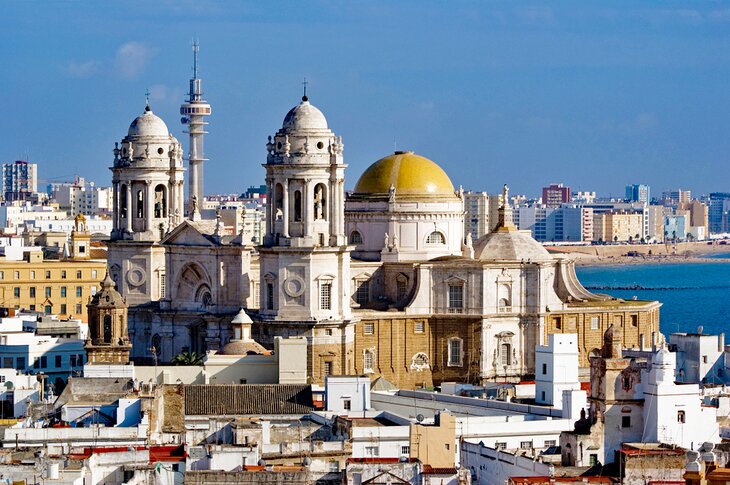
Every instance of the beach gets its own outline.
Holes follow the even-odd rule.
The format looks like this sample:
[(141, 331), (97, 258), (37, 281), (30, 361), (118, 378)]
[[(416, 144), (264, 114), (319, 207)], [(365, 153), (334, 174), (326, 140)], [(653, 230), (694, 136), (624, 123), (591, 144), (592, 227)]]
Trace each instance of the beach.
[(660, 263), (730, 263), (730, 258), (716, 257), (725, 254), (730, 254), (730, 244), (720, 244), (725, 240), (710, 244), (706, 241), (694, 242), (684, 242), (661, 244), (615, 244), (580, 246), (545, 246), (550, 253), (558, 255), (568, 255), (576, 261), (576, 265), (585, 266)]

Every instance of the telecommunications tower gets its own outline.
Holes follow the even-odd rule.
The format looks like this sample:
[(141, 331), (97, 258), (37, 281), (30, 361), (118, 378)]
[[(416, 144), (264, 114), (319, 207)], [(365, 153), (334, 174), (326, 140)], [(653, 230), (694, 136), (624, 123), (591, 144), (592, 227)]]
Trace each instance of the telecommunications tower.
[(192, 45), (194, 62), (193, 67), (193, 76), (190, 80), (190, 88), (187, 101), (181, 105), (180, 112), (182, 116), (181, 123), (188, 125), (189, 142), (188, 165), (188, 195), (186, 205), (190, 219), (194, 218), (202, 206), (203, 200), (203, 162), (207, 160), (204, 156), (203, 145), (205, 132), (205, 126), (209, 123), (204, 119), (211, 115), (211, 106), (202, 97), (202, 82), (198, 75), (198, 62), (199, 44), (195, 40)]

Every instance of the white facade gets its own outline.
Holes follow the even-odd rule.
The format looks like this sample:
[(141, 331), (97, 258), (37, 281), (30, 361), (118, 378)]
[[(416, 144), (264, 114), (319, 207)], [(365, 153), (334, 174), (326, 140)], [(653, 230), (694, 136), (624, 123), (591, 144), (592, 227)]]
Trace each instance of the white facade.
[(641, 442), (658, 442), (675, 445), (695, 451), (705, 442), (719, 443), (720, 439), (716, 408), (703, 406), (701, 393), (698, 384), (675, 384), (676, 362), (676, 355), (662, 348), (654, 354), (650, 371), (646, 377), (647, 381), (643, 387), (644, 409), (644, 431)]
[[(283, 126), (267, 144), (268, 154), (266, 168), (267, 193), (266, 232), (263, 246), (259, 247), (260, 260), (261, 316), (266, 320), (285, 322), (326, 321), (332, 324), (347, 325), (352, 316), (349, 303), (350, 265), (350, 251), (344, 229), (344, 161), (342, 140), (329, 129), (323, 114), (307, 100), (306, 95), (300, 104), (290, 110), (284, 119)], [(343, 328), (344, 338), (352, 340), (352, 329)]]
[(72, 373), (81, 371), (86, 358), (84, 347), (84, 340), (73, 338), (61, 338), (35, 334), (33, 330), (33, 321), (26, 325), (21, 318), (15, 317), (2, 318), (0, 325), (0, 362), (3, 368), (15, 368), (18, 372), (47, 375), (47, 385), (52, 384), (57, 387), (60, 380), (65, 382)]
[(535, 361), (536, 390), (535, 399), (538, 404), (549, 405), (562, 408), (563, 391), (580, 390), (580, 385), (578, 377), (579, 369), (579, 355), (577, 343), (578, 339), (578, 334), (549, 334), (547, 346), (537, 346), (535, 350), (536, 354)]
[(671, 333), (668, 340), (673, 349), (676, 349), (676, 378), (677, 382), (690, 383), (725, 384), (730, 382), (725, 366), (725, 337), (724, 333), (717, 335), (710, 335), (698, 333), (691, 334), (687, 333)]
[(370, 380), (368, 377), (346, 376), (327, 376), (325, 379), (325, 402), (326, 410), (345, 414), (362, 412), (370, 409)]

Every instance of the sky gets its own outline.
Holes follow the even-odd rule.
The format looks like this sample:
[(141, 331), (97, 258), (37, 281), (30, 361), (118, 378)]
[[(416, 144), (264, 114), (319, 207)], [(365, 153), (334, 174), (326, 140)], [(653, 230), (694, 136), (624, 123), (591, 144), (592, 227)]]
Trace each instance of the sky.
[(508, 182), (513, 192), (537, 196), (542, 186), (557, 182), (604, 195), (623, 196), (626, 183), (649, 183), (654, 195), (671, 188), (691, 189), (694, 194), (730, 190), (730, 4), (726, 2), (587, 1), (535, 2), (505, 1), (186, 1), (63, 1), (5, 0), (0, 17), (0, 104), (6, 113), (0, 117), (0, 162), (24, 159), (39, 163), (39, 182), (70, 180), (77, 174), (102, 185), (110, 185), (114, 143), (125, 136), (130, 122), (144, 110), (146, 89), (150, 89), (152, 110), (165, 120), (172, 134), (188, 147), (179, 113), (191, 74), (193, 37), (200, 41), (200, 70), (205, 96), (214, 109), (206, 138), (205, 193), (240, 193), (264, 182), (265, 140), (279, 129), (286, 112), (299, 102), (306, 76), (310, 101), (323, 111), (333, 132), (344, 137), (347, 188), (352, 188), (367, 166), (395, 150), (412, 150), (435, 161), (448, 173), (456, 187), (493, 193)]

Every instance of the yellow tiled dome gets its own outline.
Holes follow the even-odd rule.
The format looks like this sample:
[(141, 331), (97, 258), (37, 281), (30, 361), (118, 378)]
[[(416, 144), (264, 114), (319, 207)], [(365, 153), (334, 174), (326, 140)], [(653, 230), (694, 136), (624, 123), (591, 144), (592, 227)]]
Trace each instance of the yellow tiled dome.
[(379, 160), (367, 168), (356, 184), (353, 194), (362, 195), (387, 195), (391, 186), (395, 188), (396, 197), (407, 196), (455, 196), (454, 186), (446, 173), (433, 161), (412, 152), (397, 151), (393, 154)]

